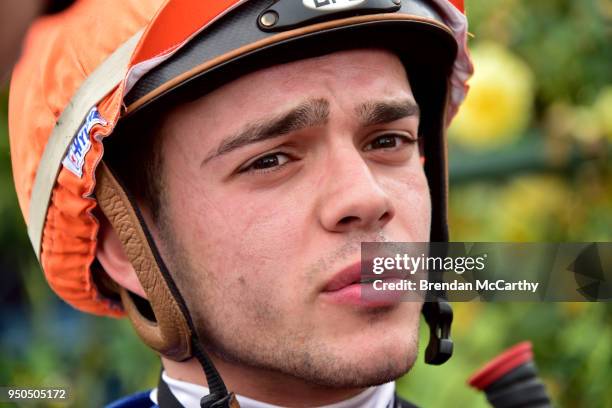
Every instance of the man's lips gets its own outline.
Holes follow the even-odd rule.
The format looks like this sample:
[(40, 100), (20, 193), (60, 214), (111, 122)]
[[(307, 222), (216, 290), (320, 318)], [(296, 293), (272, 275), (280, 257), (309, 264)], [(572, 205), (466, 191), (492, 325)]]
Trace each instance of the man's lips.
[(337, 273), (330, 279), (322, 291), (327, 292), (331, 292), (339, 290), (343, 288), (352, 284), (358, 283), (362, 280), (361, 267), (361, 262), (357, 262), (343, 269)]
[[(406, 277), (405, 273), (400, 273), (392, 271), (389, 271), (382, 274), (366, 273), (361, 273), (362, 263), (359, 261), (341, 270), (331, 278), (323, 289), (323, 292), (335, 292), (353, 284), (357, 284), (363, 281), (401, 279)], [(364, 261), (365, 266), (372, 263), (371, 261)]]
[[(351, 305), (363, 308), (373, 308), (392, 307), (402, 300), (402, 292), (398, 291), (391, 291), (379, 292), (374, 290), (371, 283), (366, 283), (362, 281), (370, 282), (375, 280), (394, 281), (398, 281), (406, 275), (395, 272), (389, 271), (379, 275), (372, 272), (362, 274), (361, 271), (362, 262), (356, 262), (338, 272), (328, 281), (321, 294), (326, 300), (336, 304)], [(370, 265), (372, 262), (364, 261), (364, 265)]]

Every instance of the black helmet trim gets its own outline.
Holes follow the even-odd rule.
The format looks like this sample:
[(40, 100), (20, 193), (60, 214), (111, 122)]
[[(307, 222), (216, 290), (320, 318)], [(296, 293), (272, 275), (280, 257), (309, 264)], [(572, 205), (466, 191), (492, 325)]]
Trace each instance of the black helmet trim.
[[(422, 0), (404, 1), (398, 12), (362, 15), (363, 11), (358, 8), (349, 10), (352, 16), (348, 16), (346, 11), (339, 14), (328, 14), (325, 22), (307, 25), (279, 33), (263, 31), (258, 24), (262, 12), (268, 8), (269, 1), (256, 0), (246, 2), (197, 35), (171, 57), (140, 78), (124, 98), (128, 115), (155, 101), (165, 94), (183, 86), (187, 83), (192, 86), (192, 80), (223, 64), (234, 63), (244, 57), (275, 48), (270, 54), (288, 54), (278, 55), (267, 64), (262, 60), (256, 68), (278, 64), (280, 60), (296, 60), (332, 52), (331, 48), (342, 49), (361, 47), (376, 47), (410, 51), (410, 45), (415, 42), (414, 34), (422, 30), (427, 33), (422, 37), (437, 44), (426, 57), (436, 59), (444, 59), (450, 73), (457, 53), (457, 44), (452, 32), (444, 23), (434, 6)], [(314, 41), (307, 50), (302, 50), (305, 38)], [(226, 75), (228, 81), (237, 77)], [(438, 37), (436, 41), (428, 37)], [(328, 35), (336, 37), (331, 40)], [(274, 46), (284, 46), (279, 49)]]

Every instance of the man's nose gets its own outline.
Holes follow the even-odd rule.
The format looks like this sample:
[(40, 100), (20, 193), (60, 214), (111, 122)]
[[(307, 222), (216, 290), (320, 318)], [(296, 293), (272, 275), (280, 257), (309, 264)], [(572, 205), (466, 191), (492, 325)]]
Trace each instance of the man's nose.
[(390, 198), (377, 178), (357, 150), (346, 149), (344, 154), (335, 155), (328, 164), (325, 174), (320, 184), (319, 218), (323, 228), (333, 232), (345, 232), (353, 230), (378, 231), (383, 227), (393, 218), (395, 211)]

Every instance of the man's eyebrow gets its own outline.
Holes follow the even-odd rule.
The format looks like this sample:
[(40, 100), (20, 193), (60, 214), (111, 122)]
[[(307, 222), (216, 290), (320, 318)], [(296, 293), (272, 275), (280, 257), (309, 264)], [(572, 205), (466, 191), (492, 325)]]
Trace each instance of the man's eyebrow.
[(388, 123), (407, 117), (420, 115), (420, 110), (418, 105), (411, 99), (405, 99), (401, 100), (395, 100), (369, 101), (359, 105), (356, 109), (356, 114), (360, 119), (364, 127)]
[(236, 134), (223, 140), (217, 149), (202, 161), (202, 166), (214, 158), (250, 144), (267, 140), (274, 138), (307, 128), (326, 124), (329, 117), (330, 110), (328, 101), (324, 99), (310, 99), (283, 113), (276, 115), (271, 118), (265, 119), (246, 125), (244, 129)]

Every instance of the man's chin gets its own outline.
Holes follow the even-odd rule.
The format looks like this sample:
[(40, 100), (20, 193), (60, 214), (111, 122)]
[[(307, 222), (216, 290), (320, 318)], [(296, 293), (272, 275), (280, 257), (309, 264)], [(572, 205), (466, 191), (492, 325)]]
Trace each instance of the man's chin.
[[(293, 330), (286, 329), (277, 335), (271, 337), (254, 329), (238, 327), (230, 335), (224, 331), (225, 336), (214, 335), (214, 329), (202, 330), (200, 338), (207, 339), (206, 349), (219, 359), (236, 367), (243, 367), (246, 372), (258, 372), (262, 375), (272, 377), (279, 376), (324, 388), (363, 388), (382, 384), (395, 380), (408, 372), (414, 364), (418, 351), (418, 339), (420, 316), (419, 310), (420, 304), (402, 303), (393, 310), (380, 313), (334, 313), (340, 309), (330, 310), (326, 316), (309, 319)], [(318, 325), (308, 324), (309, 321), (318, 321)]]
[(252, 349), (247, 353), (242, 352), (236, 353), (207, 347), (218, 358), (232, 364), (279, 375), (323, 388), (346, 389), (362, 388), (383, 384), (395, 380), (408, 372), (414, 365), (418, 351), (418, 327), (414, 330), (410, 330), (400, 338), (396, 335), (381, 333), (377, 339), (369, 337), (370, 343), (363, 342), (364, 338), (360, 338), (355, 342), (322, 341), (318, 343), (294, 344), (290, 346), (277, 344), (274, 350), (267, 351)]
[(306, 373), (302, 373), (304, 380), (322, 386), (333, 388), (364, 388), (384, 384), (395, 380), (409, 372), (415, 363), (417, 354), (416, 351), (408, 353), (401, 356), (395, 355), (391, 355), (374, 359), (373, 357), (367, 358), (358, 358), (350, 362), (344, 364), (340, 364), (335, 368), (320, 371), (314, 375), (310, 376)]
[(289, 371), (295, 376), (312, 383), (322, 386), (334, 388), (360, 388), (374, 386), (393, 381), (407, 373), (414, 365), (418, 352), (418, 323), (409, 327), (403, 326), (387, 326), (385, 331), (380, 328), (373, 333), (371, 327), (347, 337), (322, 340), (317, 347), (307, 346), (293, 355), (295, 364)]

